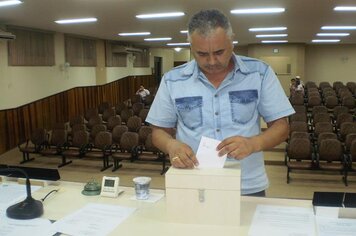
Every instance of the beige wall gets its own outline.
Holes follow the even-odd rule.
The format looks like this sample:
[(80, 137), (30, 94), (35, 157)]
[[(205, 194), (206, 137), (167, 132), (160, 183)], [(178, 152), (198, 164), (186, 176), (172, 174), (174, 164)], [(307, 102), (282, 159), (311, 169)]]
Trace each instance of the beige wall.
[[(55, 66), (43, 67), (8, 66), (7, 57), (7, 45), (6, 41), (0, 41), (0, 110), (5, 109), (14, 108), (45, 97), (79, 86), (89, 86), (99, 84), (105, 84), (130, 75), (144, 75), (151, 74), (151, 70), (154, 56), (163, 57), (162, 73), (169, 71), (173, 67), (174, 61), (190, 60), (190, 49), (183, 49), (180, 53), (176, 53), (173, 49), (157, 48), (150, 49), (150, 68), (134, 68), (132, 61), (127, 58), (127, 67), (105, 67), (105, 57), (104, 43), (99, 40), (97, 44), (98, 62), (98, 67), (64, 67), (65, 60), (64, 49), (64, 38), (63, 34), (57, 33), (55, 36)], [(314, 81), (318, 83), (321, 81), (327, 81), (331, 82), (339, 80), (345, 83), (349, 81), (355, 81), (356, 69), (356, 45), (315, 45), (293, 44), (285, 44), (281, 45), (260, 45), (236, 46), (234, 51), (238, 54), (258, 58), (267, 59), (274, 63), (276, 68), (283, 68), (286, 62), (291, 64), (291, 74), (277, 74), (287, 95), (289, 94), (289, 82), (291, 78), (300, 75), (304, 81)], [(278, 49), (278, 53), (274, 53), (273, 49)]]
[(343, 81), (345, 85), (345, 83), (349, 81), (356, 81), (356, 45), (310, 45), (306, 47), (306, 70), (305, 81), (314, 81), (318, 84), (322, 81), (327, 81), (331, 83), (335, 81)]

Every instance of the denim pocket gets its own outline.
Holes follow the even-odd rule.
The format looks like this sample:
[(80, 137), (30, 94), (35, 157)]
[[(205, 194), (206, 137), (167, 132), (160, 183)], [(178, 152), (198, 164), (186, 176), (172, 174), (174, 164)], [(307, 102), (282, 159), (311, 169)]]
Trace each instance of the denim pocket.
[(175, 101), (179, 116), (180, 116), (185, 126), (186, 126), (191, 129), (194, 129), (198, 127), (202, 126), (202, 97), (200, 96), (196, 96), (194, 97), (190, 97), (176, 98)]
[(240, 91), (229, 91), (230, 106), (231, 104), (232, 121), (235, 123), (241, 124), (245, 124), (250, 121), (253, 117), (254, 113), (256, 109), (258, 95), (258, 91), (256, 90), (244, 90)]

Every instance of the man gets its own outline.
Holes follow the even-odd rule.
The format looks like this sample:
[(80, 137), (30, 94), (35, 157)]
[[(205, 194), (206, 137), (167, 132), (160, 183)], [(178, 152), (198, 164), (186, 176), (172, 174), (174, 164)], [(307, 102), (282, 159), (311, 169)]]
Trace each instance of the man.
[(150, 93), (148, 89), (145, 89), (143, 85), (142, 84), (138, 90), (137, 90), (136, 94), (141, 96), (141, 99), (144, 100), (145, 100), (146, 96), (150, 95)]
[[(294, 113), (292, 108), (272, 69), (264, 63), (255, 59), (237, 56), (233, 54), (233, 34), (231, 26), (226, 16), (217, 10), (204, 10), (193, 16), (188, 27), (188, 37), (195, 60), (173, 69), (164, 75), (146, 121), (153, 125), (153, 143), (164, 152), (168, 153), (173, 166), (179, 168), (193, 168), (199, 165), (195, 155), (202, 135), (223, 141), (216, 147), (220, 155), (228, 154), (230, 161), (240, 161), (242, 173), (242, 195), (264, 196), (268, 183), (265, 171), (262, 151), (283, 142), (288, 136), (288, 125), (286, 117)], [(260, 133), (260, 115), (267, 122), (268, 128), (265, 132)], [(177, 131), (174, 136), (175, 126)]]

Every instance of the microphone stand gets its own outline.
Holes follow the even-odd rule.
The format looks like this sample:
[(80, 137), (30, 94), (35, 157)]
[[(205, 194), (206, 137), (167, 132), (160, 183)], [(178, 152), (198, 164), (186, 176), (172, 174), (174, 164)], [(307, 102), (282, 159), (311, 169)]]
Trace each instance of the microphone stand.
[(31, 219), (39, 217), (43, 214), (43, 206), (42, 202), (31, 197), (31, 186), (29, 178), (26, 172), (23, 170), (19, 168), (2, 168), (4, 169), (0, 169), (0, 172), (19, 172), (23, 174), (26, 178), (26, 186), (27, 196), (25, 200), (16, 204), (13, 205), (7, 208), (6, 213), (9, 218), (18, 219)]

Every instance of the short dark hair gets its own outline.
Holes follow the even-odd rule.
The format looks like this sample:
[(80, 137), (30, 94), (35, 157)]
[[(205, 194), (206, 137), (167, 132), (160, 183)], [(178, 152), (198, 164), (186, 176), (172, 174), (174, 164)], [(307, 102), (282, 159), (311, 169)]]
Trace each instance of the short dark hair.
[(234, 35), (232, 29), (230, 22), (226, 16), (220, 11), (216, 9), (212, 9), (208, 10), (202, 10), (197, 13), (193, 15), (189, 22), (188, 27), (188, 41), (190, 41), (190, 35), (196, 31), (197, 31), (197, 33), (201, 35), (206, 36), (213, 30), (217, 29), (218, 28), (223, 28), (226, 32), (228, 36), (232, 39), (233, 35)]

